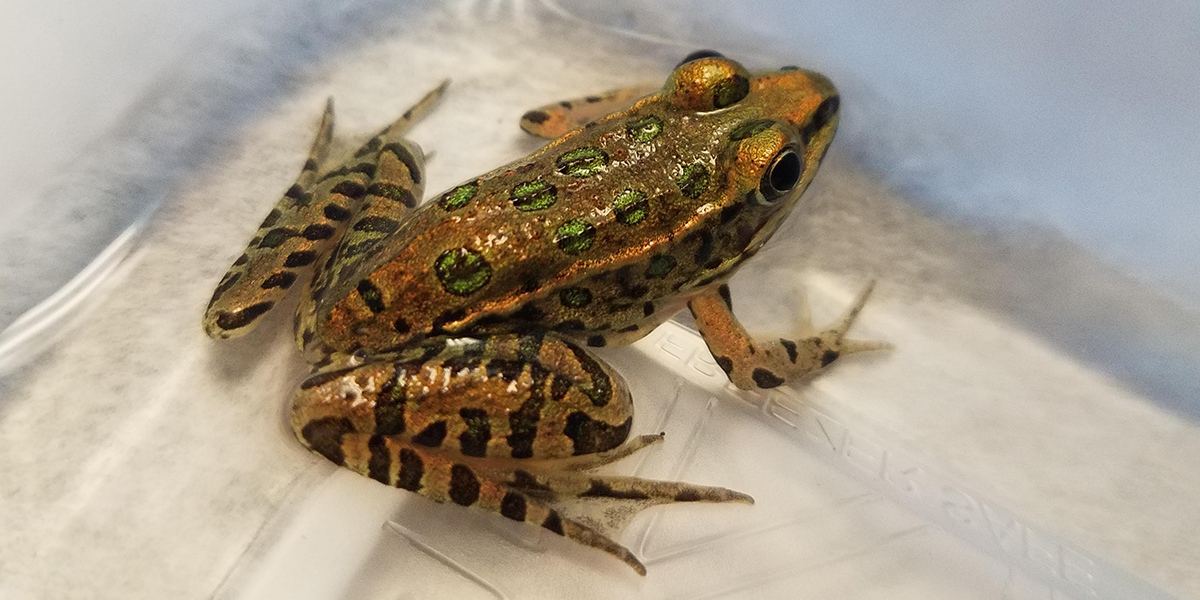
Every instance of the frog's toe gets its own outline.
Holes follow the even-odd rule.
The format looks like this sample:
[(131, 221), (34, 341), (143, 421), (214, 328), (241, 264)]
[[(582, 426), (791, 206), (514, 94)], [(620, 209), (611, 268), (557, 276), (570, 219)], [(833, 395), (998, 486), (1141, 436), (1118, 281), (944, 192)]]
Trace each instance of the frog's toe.
[(862, 310), (873, 291), (875, 286), (875, 280), (871, 280), (859, 293), (853, 302), (835, 323), (823, 332), (822, 337), (841, 344), (845, 335), (852, 326)]
[(880, 351), (888, 351), (896, 349), (893, 343), (882, 340), (867, 340), (843, 339), (839, 345), (839, 352), (843, 355), (863, 352)]

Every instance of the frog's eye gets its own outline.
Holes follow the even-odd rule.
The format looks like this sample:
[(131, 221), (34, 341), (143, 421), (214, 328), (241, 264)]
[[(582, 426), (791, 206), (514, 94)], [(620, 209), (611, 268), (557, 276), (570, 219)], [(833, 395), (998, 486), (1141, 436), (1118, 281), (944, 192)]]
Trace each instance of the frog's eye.
[(698, 112), (707, 112), (729, 107), (745, 98), (750, 93), (750, 76), (744, 67), (738, 63), (720, 56), (709, 55), (707, 51), (701, 51), (688, 56), (673, 72), (667, 82), (664, 90), (667, 96), (673, 103), (686, 109)]
[(772, 204), (795, 188), (802, 178), (804, 167), (801, 159), (794, 147), (787, 147), (777, 154), (763, 175), (756, 198), (760, 203), (768, 205)]

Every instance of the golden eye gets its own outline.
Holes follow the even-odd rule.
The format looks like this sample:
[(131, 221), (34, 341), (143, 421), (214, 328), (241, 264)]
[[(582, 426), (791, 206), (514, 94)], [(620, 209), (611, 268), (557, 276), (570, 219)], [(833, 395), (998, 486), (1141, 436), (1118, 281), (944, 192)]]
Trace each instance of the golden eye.
[(764, 204), (771, 205), (796, 187), (802, 177), (804, 168), (802, 160), (793, 147), (789, 147), (780, 152), (773, 160), (771, 165), (764, 174), (759, 187), (759, 193), (756, 197)]

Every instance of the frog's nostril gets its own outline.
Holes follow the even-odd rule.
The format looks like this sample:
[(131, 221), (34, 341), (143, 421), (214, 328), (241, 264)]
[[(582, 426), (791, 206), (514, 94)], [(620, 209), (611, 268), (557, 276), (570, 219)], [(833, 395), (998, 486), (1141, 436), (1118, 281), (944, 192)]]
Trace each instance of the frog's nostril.
[(703, 58), (724, 58), (724, 55), (714, 50), (706, 49), (702, 49), (693, 52), (688, 55), (675, 66), (677, 67), (689, 62)]

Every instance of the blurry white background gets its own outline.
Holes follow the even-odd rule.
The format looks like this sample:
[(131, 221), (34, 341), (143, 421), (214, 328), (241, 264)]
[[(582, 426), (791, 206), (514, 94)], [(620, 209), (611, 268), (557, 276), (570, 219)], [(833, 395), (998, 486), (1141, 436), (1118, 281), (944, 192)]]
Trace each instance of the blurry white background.
[[(903, 181), (939, 207), (968, 214), (1027, 218), (1047, 223), (1151, 283), (1160, 285), (1195, 306), (1200, 298), (1200, 176), (1200, 6), (1183, 0), (1109, 1), (976, 1), (726, 2), (669, 2), (692, 23), (724, 23), (728, 31), (762, 31), (762, 39), (736, 40), (745, 47), (772, 47), (777, 55), (801, 57), (832, 71), (849, 71), (867, 81), (888, 108), (923, 127), (944, 150), (926, 173), (935, 173), (933, 181)], [(0, 182), (8, 209), (47, 200), (38, 198), (49, 178), (119, 117), (165, 68), (205, 41), (203, 36), (254, 7), (262, 0), (117, 0), (100, 4), (63, 0), (6, 0), (0, 6), (0, 98), (6, 125), (0, 148)], [(1004, 202), (979, 204), (990, 196)]]

